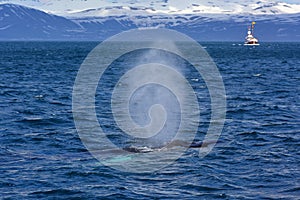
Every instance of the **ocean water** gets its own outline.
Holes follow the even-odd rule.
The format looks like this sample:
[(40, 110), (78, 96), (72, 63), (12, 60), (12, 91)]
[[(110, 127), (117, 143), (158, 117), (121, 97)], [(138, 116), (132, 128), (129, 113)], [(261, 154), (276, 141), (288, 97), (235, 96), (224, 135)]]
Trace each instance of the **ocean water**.
[[(75, 127), (72, 112), (72, 91), (76, 76), (81, 64), (87, 55), (98, 43), (92, 42), (0, 42), (0, 156), (0, 199), (7, 199), (210, 199), (300, 199), (300, 117), (300, 43), (263, 43), (258, 47), (247, 47), (232, 43), (201, 43), (216, 63), (223, 78), (227, 97), (227, 115), (223, 131), (216, 146), (208, 156), (200, 158), (196, 149), (188, 149), (186, 153), (175, 162), (158, 171), (151, 173), (137, 173), (123, 172), (104, 166), (88, 152), (79, 137)], [(203, 111), (199, 131), (196, 136), (199, 140), (204, 137), (209, 117), (209, 94), (204, 92), (201, 104)], [(193, 71), (186, 71), (186, 76), (192, 85), (199, 88), (205, 88), (204, 83), (194, 77)], [(97, 102), (100, 110), (99, 118), (103, 117), (104, 110), (110, 103), (101, 99)], [(108, 120), (104, 127), (108, 131), (115, 132), (115, 124)], [(109, 97), (110, 92), (105, 92), (98, 97)], [(111, 76), (114, 81), (118, 77)], [(105, 83), (111, 83), (109, 78)], [(123, 63), (121, 58), (118, 65)]]

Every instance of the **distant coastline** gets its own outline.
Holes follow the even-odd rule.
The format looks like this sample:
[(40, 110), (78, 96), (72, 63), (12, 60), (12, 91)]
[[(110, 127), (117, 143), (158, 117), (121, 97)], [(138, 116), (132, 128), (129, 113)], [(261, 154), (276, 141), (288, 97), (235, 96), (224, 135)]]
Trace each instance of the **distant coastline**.
[[(258, 22), (257, 26), (256, 35), (262, 42), (295, 42), (300, 41), (299, 28), (300, 30), (300, 13), (281, 15), (283, 14), (273, 15), (225, 15), (220, 15), (220, 18), (207, 15), (186, 15), (182, 14), (178, 15), (172, 15), (172, 18), (165, 15), (142, 16), (136, 16), (132, 18), (125, 16), (113, 16), (89, 18), (70, 18), (49, 14), (45, 12), (31, 8), (13, 4), (0, 4), (0, 16), (2, 20), (0, 20), (0, 41), (101, 41), (111, 36), (124, 31), (145, 26), (148, 27), (158, 27), (169, 28), (184, 33), (198, 41), (243, 41), (245, 32), (250, 21), (254, 19)], [(140, 24), (144, 19), (148, 24)]]

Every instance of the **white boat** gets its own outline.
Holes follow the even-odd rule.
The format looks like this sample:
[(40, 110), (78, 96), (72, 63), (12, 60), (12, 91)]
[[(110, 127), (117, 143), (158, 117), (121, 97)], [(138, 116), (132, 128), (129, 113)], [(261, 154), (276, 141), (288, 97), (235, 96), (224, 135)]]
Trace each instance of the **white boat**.
[(256, 23), (257, 22), (252, 22), (252, 26), (249, 26), (248, 29), (248, 33), (245, 39), (245, 41), (244, 45), (247, 46), (256, 46), (260, 45), (257, 38), (254, 37), (254, 26)]

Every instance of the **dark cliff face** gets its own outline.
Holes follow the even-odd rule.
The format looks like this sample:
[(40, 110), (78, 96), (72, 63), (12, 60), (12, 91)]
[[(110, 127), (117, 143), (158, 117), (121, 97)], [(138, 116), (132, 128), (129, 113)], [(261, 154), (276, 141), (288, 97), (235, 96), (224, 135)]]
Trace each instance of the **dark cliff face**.
[[(79, 40), (77, 41), (94, 40), (99, 41), (125, 30), (139, 27), (138, 23), (126, 16), (118, 17), (102, 17), (100, 21), (99, 18), (79, 19), (70, 19), (46, 13), (35, 9), (13, 4), (0, 4), (0, 40), (61, 40), (70, 41)], [(151, 26), (161, 25), (184, 33), (197, 40), (202, 41), (243, 41), (246, 34), (248, 24), (253, 20), (257, 21), (255, 36), (262, 41), (300, 41), (300, 14), (295, 14), (291, 15), (281, 15), (233, 16), (226, 19), (211, 18), (200, 16), (189, 16), (187, 21), (185, 16), (178, 16), (169, 21), (165, 20), (166, 16), (155, 16), (150, 21)], [(143, 16), (134, 18), (141, 20), (148, 18)], [(159, 21), (160, 18), (165, 21)]]

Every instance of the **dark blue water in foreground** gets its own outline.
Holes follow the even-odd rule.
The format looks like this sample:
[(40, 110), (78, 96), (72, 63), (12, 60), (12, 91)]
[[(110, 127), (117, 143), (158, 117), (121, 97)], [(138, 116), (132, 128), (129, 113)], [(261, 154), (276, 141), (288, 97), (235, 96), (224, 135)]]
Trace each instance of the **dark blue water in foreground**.
[(75, 128), (72, 113), (72, 90), (78, 69), (86, 56), (97, 44), (93, 43), (69, 43), (15, 42), (9, 43), (1, 42), (0, 47), (0, 189), (0, 198), (9, 199), (80, 199), (94, 198), (113, 199), (244, 199), (300, 199), (300, 193), (300, 75), (300, 43), (266, 43), (254, 49), (229, 43), (207, 43), (203, 44), (216, 63), (223, 77), (227, 95), (227, 119), (218, 144), (208, 156), (202, 159), (198, 157), (197, 150), (189, 149), (185, 155), (170, 166), (151, 174), (135, 174), (117, 171), (102, 165), (90, 155), (82, 143)]

